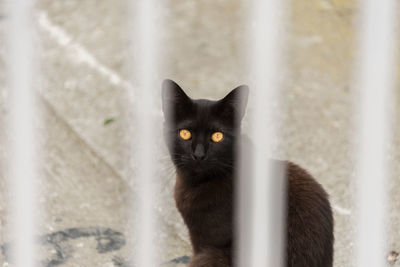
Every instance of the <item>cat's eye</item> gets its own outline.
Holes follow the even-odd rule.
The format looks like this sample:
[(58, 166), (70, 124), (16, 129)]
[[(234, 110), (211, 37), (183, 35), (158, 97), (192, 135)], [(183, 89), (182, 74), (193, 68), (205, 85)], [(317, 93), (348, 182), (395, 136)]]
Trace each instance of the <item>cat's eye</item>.
[(189, 130), (185, 129), (181, 129), (179, 132), (180, 138), (184, 140), (189, 140), (191, 137), (191, 132)]
[(214, 132), (211, 136), (212, 141), (217, 143), (218, 142), (222, 141), (222, 140), (224, 136), (222, 132)]

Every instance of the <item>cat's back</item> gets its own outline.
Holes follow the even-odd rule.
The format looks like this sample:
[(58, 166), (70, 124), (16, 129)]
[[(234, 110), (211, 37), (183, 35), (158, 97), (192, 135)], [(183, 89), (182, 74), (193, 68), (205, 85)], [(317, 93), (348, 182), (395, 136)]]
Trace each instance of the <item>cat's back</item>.
[[(271, 166), (276, 175), (275, 179), (281, 179), (286, 176), (287, 189), (287, 267), (333, 267), (333, 245), (334, 241), (333, 230), (334, 224), (333, 217), (328, 195), (321, 185), (305, 170), (299, 166), (289, 161), (270, 160)], [(243, 135), (241, 141), (241, 151), (246, 156), (242, 156), (241, 167), (242, 171), (245, 170), (241, 175), (246, 175), (251, 169), (247, 168), (253, 160), (254, 145), (248, 137)]]
[(333, 218), (331, 208), (327, 194), (320, 184), (306, 171), (294, 163), (289, 162), (285, 162), (288, 187), (287, 235), (288, 249), (287, 251), (288, 267), (329, 267), (333, 266), (333, 243), (334, 239), (333, 234)]

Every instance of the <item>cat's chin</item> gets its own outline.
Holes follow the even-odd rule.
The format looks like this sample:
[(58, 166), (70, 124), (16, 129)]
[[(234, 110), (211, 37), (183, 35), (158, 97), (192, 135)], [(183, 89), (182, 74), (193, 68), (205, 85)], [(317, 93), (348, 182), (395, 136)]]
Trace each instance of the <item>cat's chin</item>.
[(204, 166), (198, 165), (191, 165), (183, 168), (180, 168), (180, 172), (185, 175), (188, 176), (192, 176), (205, 175), (210, 172)]
[(214, 176), (204, 171), (200, 171), (192, 170), (191, 171), (181, 172), (181, 173), (180, 177), (183, 178), (183, 179), (187, 185), (196, 186), (203, 184), (204, 184), (209, 181), (215, 179)]
[(179, 164), (175, 164), (176, 167), (181, 170), (186, 172), (189, 171), (203, 171), (207, 170), (209, 165), (207, 161), (198, 161), (192, 160), (184, 163), (180, 162), (177, 163)]
[(200, 165), (194, 166), (190, 165), (192, 166), (187, 166), (179, 169), (178, 171), (181, 176), (188, 182), (194, 184), (201, 184), (201, 183), (220, 178), (225, 177), (227, 173), (223, 172), (220, 171), (222, 170), (213, 169), (206, 165)]

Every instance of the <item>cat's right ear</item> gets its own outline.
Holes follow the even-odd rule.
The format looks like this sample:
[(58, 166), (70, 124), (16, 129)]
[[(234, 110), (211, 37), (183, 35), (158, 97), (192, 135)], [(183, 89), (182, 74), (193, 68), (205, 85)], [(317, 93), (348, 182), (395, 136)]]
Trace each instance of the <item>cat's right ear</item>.
[(162, 109), (164, 114), (165, 120), (173, 120), (179, 114), (184, 114), (187, 112), (191, 102), (190, 98), (186, 95), (182, 88), (175, 82), (169, 79), (165, 79), (162, 84)]

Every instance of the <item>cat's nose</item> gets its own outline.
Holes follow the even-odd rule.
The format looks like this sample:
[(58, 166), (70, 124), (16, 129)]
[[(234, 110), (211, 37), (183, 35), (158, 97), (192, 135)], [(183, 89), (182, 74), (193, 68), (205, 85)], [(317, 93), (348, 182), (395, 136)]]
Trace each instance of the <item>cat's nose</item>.
[(204, 160), (206, 155), (205, 152), (204, 146), (201, 144), (197, 144), (194, 151), (192, 155), (195, 160)]

